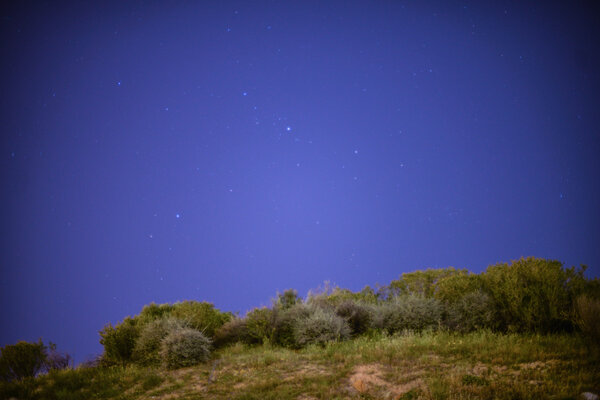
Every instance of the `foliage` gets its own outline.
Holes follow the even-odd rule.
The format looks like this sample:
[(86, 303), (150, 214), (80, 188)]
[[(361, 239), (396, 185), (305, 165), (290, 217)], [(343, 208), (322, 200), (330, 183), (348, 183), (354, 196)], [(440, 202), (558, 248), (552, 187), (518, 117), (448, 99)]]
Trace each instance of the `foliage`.
[(457, 270), (453, 267), (449, 267), (444, 269), (433, 269), (429, 268), (425, 271), (421, 270), (402, 274), (400, 279), (391, 281), (389, 285), (383, 290), (388, 300), (398, 296), (409, 295), (417, 295), (425, 297), (431, 297), (434, 295), (436, 284), (443, 279), (458, 274), (466, 274), (467, 270)]
[(513, 261), (510, 265), (505, 263), (488, 267), (482, 276), (486, 292), (490, 294), (496, 305), (502, 328), (511, 331), (526, 332), (548, 332), (571, 329), (572, 319), (573, 302), (577, 296), (585, 287), (584, 269), (577, 270), (573, 267), (565, 269), (559, 261), (555, 261), (529, 257)]
[(296, 347), (303, 347), (310, 344), (318, 344), (323, 345), (328, 342), (348, 339), (350, 335), (350, 329), (344, 319), (332, 312), (326, 311), (319, 307), (311, 307), (308, 316), (296, 318), (294, 326), (294, 335)]
[(245, 343), (249, 343), (249, 338), (246, 320), (241, 318), (235, 317), (221, 326), (215, 333), (214, 342), (215, 347), (220, 348), (238, 342)]
[[(269, 399), (292, 400), (300, 398), (341, 399), (349, 398), (376, 399), (394, 398), (403, 399), (530, 399), (578, 399), (583, 391), (598, 393), (600, 378), (600, 353), (579, 335), (563, 334), (507, 334), (482, 330), (465, 335), (442, 331), (391, 336), (382, 334), (364, 335), (351, 340), (329, 343), (325, 346), (308, 346), (299, 351), (270, 345), (256, 346), (235, 345), (218, 350), (218, 363), (203, 363), (185, 370), (167, 371), (133, 365), (104, 368), (80, 368), (56, 371), (19, 381), (0, 382), (0, 399), (65, 400), (137, 400), (157, 398), (191, 399), (206, 398), (217, 400), (234, 399)], [(366, 372), (377, 378), (377, 384), (365, 386), (365, 393), (349, 392), (349, 381), (367, 367)], [(411, 388), (402, 394), (398, 389)]]
[(210, 355), (211, 340), (205, 336), (202, 332), (191, 328), (182, 328), (172, 332), (162, 341), (160, 354), (167, 368), (172, 369), (191, 366), (208, 360)]
[(436, 299), (432, 298), (428, 298), (416, 295), (410, 295), (395, 298), (388, 303), (383, 304), (375, 309), (375, 326), (391, 334), (408, 330), (411, 331), (421, 331), (425, 329), (434, 329), (440, 326), (443, 310), (443, 304)]
[(435, 285), (434, 292), (434, 297), (439, 300), (446, 303), (453, 303), (459, 300), (466, 294), (483, 290), (483, 281), (481, 275), (470, 273), (465, 270), (462, 270), (457, 273), (450, 275), (440, 279)]
[(576, 323), (584, 334), (597, 343), (600, 343), (600, 299), (591, 297), (587, 295), (580, 295), (575, 302)]
[(371, 327), (373, 319), (373, 310), (372, 306), (368, 306), (354, 301), (345, 301), (336, 308), (336, 314), (344, 319), (347, 323), (353, 336), (359, 335), (366, 332)]
[(247, 331), (247, 343), (252, 344), (260, 344), (265, 343), (272, 337), (273, 329), (274, 311), (268, 308), (264, 307), (262, 308), (256, 308), (247, 313), (245, 319)]
[(273, 309), (274, 315), (273, 343), (284, 347), (297, 348), (298, 344), (296, 340), (295, 331), (296, 324), (301, 320), (308, 317), (311, 313), (311, 309), (307, 304), (299, 303), (292, 307), (282, 310), (275, 308)]
[(451, 329), (455, 331), (464, 333), (474, 331), (479, 329), (492, 328), (496, 319), (495, 316), (495, 309), (490, 297), (487, 294), (479, 291), (468, 292), (458, 300), (448, 306), (446, 321), (446, 325)]
[(109, 322), (99, 333), (101, 337), (100, 342), (104, 347), (104, 351), (102, 361), (107, 365), (111, 365), (119, 363), (123, 365), (131, 361), (136, 341), (139, 335), (139, 327), (135, 319), (128, 317), (114, 327)]
[(174, 307), (172, 304), (161, 304), (159, 305), (153, 302), (151, 304), (145, 305), (140, 313), (136, 318), (142, 324), (148, 323), (158, 319), (165, 318), (173, 311)]
[(348, 301), (357, 302), (368, 304), (376, 304), (379, 300), (379, 295), (368, 285), (364, 287), (361, 291), (353, 292), (348, 289), (344, 289), (337, 286), (333, 287), (327, 280), (323, 286), (312, 290), (309, 293), (307, 303), (318, 306), (325, 309), (334, 309), (341, 304)]
[(302, 303), (302, 299), (298, 296), (298, 292), (294, 289), (287, 289), (282, 293), (278, 293), (275, 302), (274, 306), (281, 310), (286, 310), (291, 308), (297, 304)]
[(136, 341), (132, 356), (132, 359), (136, 362), (143, 365), (157, 365), (161, 361), (159, 352), (162, 340), (172, 332), (185, 327), (185, 322), (171, 317), (162, 317), (151, 322), (143, 326), (139, 336)]
[(215, 308), (213, 303), (192, 301), (185, 301), (172, 304), (172, 310), (168, 315), (185, 321), (192, 328), (201, 331), (210, 338), (213, 338), (216, 330), (233, 317), (233, 314), (226, 312), (222, 312)]
[(41, 339), (36, 343), (32, 343), (24, 341), (20, 341), (13, 345), (7, 345), (0, 348), (0, 378), (5, 381), (20, 380), (29, 377), (33, 377), (43, 370), (46, 361), (47, 353), (47, 349)]

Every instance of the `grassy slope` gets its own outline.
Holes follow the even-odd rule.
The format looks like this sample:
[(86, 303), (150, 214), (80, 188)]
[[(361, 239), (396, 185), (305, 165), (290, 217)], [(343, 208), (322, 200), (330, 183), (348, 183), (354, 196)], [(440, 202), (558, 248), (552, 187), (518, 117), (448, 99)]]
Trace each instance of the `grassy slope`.
[(211, 362), (195, 367), (171, 371), (133, 367), (98, 370), (92, 369), (60, 372), (38, 378), (11, 388), (0, 386), (0, 397), (21, 393), (20, 397), (74, 399), (303, 399), (493, 399), (558, 399), (575, 398), (584, 391), (600, 392), (600, 350), (574, 335), (507, 335), (480, 332), (467, 335), (440, 333), (391, 337), (364, 338), (296, 351), (268, 346), (248, 347), (239, 344), (216, 352)]

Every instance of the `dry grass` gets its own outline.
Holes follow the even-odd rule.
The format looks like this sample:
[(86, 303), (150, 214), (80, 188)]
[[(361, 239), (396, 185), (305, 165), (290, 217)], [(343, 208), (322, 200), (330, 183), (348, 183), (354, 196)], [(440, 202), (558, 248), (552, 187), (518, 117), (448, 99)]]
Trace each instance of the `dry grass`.
[[(211, 362), (188, 368), (172, 371), (129, 368), (114, 373), (105, 384), (122, 390), (107, 391), (106, 395), (90, 396), (80, 398), (148, 400), (153, 399), (261, 399), (286, 399), (303, 400), (326, 399), (558, 399), (576, 398), (584, 391), (600, 393), (600, 350), (576, 336), (560, 335), (543, 336), (533, 335), (503, 335), (486, 332), (479, 332), (467, 335), (436, 333), (418, 335), (363, 337), (350, 341), (330, 344), (324, 348), (316, 346), (297, 351), (265, 345), (253, 347), (237, 344), (216, 352)], [(38, 393), (46, 393), (42, 398), (62, 398), (47, 394), (56, 393), (61, 387), (53, 387), (50, 378), (37, 379)], [(62, 396), (66, 398), (80, 399), (76, 396)]]

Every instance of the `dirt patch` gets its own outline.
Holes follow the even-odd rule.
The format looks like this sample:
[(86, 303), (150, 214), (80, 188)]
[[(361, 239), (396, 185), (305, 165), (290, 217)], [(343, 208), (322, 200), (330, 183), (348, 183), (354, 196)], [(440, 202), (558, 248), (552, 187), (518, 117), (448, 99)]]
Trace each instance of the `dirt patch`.
[(406, 393), (412, 390), (424, 387), (424, 383), (421, 378), (411, 379), (415, 377), (412, 373), (409, 381), (401, 384), (395, 384), (386, 380), (385, 377), (386, 369), (382, 366), (378, 364), (368, 364), (366, 365), (360, 365), (355, 367), (349, 379), (350, 384), (352, 389), (361, 394), (367, 393), (378, 398), (391, 399), (397, 399)]
[(349, 380), (352, 387), (360, 393), (364, 393), (374, 386), (387, 386), (387, 382), (382, 379), (383, 371), (380, 365), (374, 364), (368, 365), (360, 365), (355, 368)]
[(292, 381), (298, 378), (315, 376), (330, 375), (332, 372), (321, 366), (313, 364), (303, 364), (296, 369), (286, 373), (282, 378), (285, 381)]
[(523, 370), (538, 369), (540, 369), (546, 366), (546, 365), (544, 362), (540, 361), (534, 361), (536, 362), (527, 363), (523, 363), (519, 364), (519, 368)]
[(473, 366), (472, 371), (473, 375), (480, 376), (487, 374), (489, 370), (489, 367), (486, 365), (480, 362), (479, 362)]

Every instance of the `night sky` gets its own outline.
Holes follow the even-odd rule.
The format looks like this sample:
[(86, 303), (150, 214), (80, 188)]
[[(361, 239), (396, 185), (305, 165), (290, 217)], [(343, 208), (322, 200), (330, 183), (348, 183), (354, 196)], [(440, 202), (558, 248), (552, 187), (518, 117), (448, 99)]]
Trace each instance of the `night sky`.
[(144, 304), (207, 299), (222, 310), (244, 313), (253, 306), (268, 305), (276, 292), (295, 287), (302, 296), (327, 280), (352, 290), (389, 281), (416, 269), (453, 266), (479, 272), (489, 265), (528, 256), (556, 259), (571, 265), (589, 264), (588, 277), (600, 275), (600, 17), (589, 2), (394, 1), (302, 1), (249, 2), (120, 1), (104, 2), (14, 2), (1, 8), (1, 198), (0, 345), (42, 337), (80, 360), (100, 351), (98, 329), (139, 312)]

